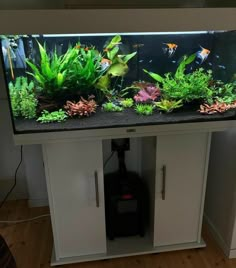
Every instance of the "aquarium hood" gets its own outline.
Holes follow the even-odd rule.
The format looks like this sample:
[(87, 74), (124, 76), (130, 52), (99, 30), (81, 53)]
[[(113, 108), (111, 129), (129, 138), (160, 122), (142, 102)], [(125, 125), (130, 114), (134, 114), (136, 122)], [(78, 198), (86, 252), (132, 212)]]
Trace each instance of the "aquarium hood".
[(137, 136), (148, 136), (154, 133), (163, 133), (187, 131), (217, 131), (236, 126), (236, 69), (235, 65), (236, 31), (236, 8), (135, 9), (131, 8), (119, 9), (84, 9), (72, 10), (0, 10), (1, 58), (6, 91), (8, 96), (15, 142), (19, 144), (28, 144), (81, 139), (98, 139)]
[(25, 34), (66, 33), (100, 33), (127, 32), (151, 32), (194, 31), (217, 30), (235, 30), (235, 23), (236, 8), (187, 8), (183, 9), (179, 8), (177, 9), (93, 9), (61, 10), (4, 10), (0, 11), (1, 34)]

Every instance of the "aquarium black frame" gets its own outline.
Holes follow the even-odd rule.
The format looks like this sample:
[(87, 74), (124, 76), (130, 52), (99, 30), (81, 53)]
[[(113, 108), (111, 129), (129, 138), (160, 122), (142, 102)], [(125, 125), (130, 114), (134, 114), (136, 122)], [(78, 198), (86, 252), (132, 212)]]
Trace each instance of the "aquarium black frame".
[[(0, 49), (0, 62), (3, 75), (5, 85), (4, 87), (6, 92), (5, 92), (7, 96), (8, 108), (9, 112), (10, 110), (10, 115), (11, 123), (14, 133), (16, 133), (15, 125), (14, 123), (14, 119), (11, 103), (9, 90), (7, 80), (5, 67), (4, 63), (3, 52), (1, 48)], [(2, 46), (2, 42), (0, 38), (0, 46)]]
[[(0, 11), (0, 24), (5, 25), (0, 31), (0, 34), (31, 34), (37, 32), (38, 34), (73, 33), (118, 33), (163, 32), (198, 31), (236, 30), (236, 24), (235, 20), (236, 14), (236, 8), (202, 8), (154, 9), (94, 9), (63, 10), (6, 10)], [(181, 129), (188, 129), (194, 125), (197, 129), (205, 128), (212, 129), (223, 129), (236, 126), (235, 120), (212, 121), (191, 123), (192, 122), (185, 123), (171, 124), (171, 128), (169, 128), (170, 123), (162, 125), (153, 125), (151, 124), (138, 126), (136, 125), (111, 127), (99, 129), (98, 127), (87, 130), (74, 130), (66, 131), (62, 129), (51, 132), (31, 133), (20, 134), (16, 132), (10, 101), (9, 91), (7, 90), (7, 95), (15, 141), (30, 143), (36, 140), (40, 140), (39, 136), (41, 136), (42, 141), (46, 141), (48, 136), (53, 135), (55, 140), (63, 136), (64, 139), (74, 137), (85, 138), (89, 132), (88, 137), (96, 137), (114, 135), (114, 131), (122, 134), (127, 133), (135, 128), (136, 133), (145, 133), (152, 129), (160, 130), (158, 129), (167, 129), (178, 130), (181, 124)], [(78, 31), (78, 20), (83, 21), (90, 16), (93, 16), (93, 23), (85, 25)], [(105, 16), (112, 23), (106, 24), (99, 18)], [(118, 22), (111, 19), (120, 14)], [(6, 75), (4, 72), (4, 77), (6, 89)], [(166, 20), (167, 17), (172, 17), (172, 20)], [(3, 57), (1, 51), (2, 65), (3, 65)], [(9, 21), (7, 25), (2, 22)], [(34, 21), (30, 25), (28, 21)], [(62, 18), (67, 19), (66, 23)], [(201, 14), (201, 20), (198, 19)], [(218, 19), (224, 17), (224, 20)], [(15, 21), (19, 21), (16, 25)], [(187, 20), (190, 19), (191, 23)]]

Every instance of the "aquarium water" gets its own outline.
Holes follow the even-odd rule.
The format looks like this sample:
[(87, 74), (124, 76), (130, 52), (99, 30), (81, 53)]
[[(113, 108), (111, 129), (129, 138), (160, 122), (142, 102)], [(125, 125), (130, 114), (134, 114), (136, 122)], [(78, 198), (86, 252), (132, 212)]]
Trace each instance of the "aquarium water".
[(236, 31), (203, 31), (199, 32), (173, 32), (139, 33), (83, 34), (7, 35), (1, 35), (1, 54), (3, 67), (13, 124), (15, 133), (31, 133), (55, 131), (77, 130), (152, 125), (225, 120), (234, 120), (236, 108)]

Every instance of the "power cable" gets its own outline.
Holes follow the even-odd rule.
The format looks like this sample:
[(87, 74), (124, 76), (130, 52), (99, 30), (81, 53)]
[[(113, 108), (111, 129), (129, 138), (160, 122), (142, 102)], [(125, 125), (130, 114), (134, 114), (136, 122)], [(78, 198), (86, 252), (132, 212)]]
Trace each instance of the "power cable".
[(4, 199), (2, 201), (0, 205), (0, 209), (1, 209), (14, 189), (16, 187), (17, 179), (17, 174), (20, 167), (22, 163), (23, 159), (23, 145), (21, 145), (20, 150), (20, 161), (15, 171), (14, 179), (14, 183), (10, 190), (9, 191), (6, 195)]

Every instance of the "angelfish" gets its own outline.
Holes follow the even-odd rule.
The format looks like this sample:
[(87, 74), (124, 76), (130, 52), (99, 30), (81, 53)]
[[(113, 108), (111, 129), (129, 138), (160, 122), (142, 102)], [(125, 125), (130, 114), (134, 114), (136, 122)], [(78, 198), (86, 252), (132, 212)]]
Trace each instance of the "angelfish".
[(174, 54), (178, 46), (179, 45), (177, 45), (173, 43), (162, 43), (167, 46), (163, 48), (163, 52), (168, 54), (168, 57), (172, 57)]
[(202, 47), (203, 46), (200, 46), (201, 50), (200, 50), (196, 53), (196, 57), (201, 60), (200, 61), (199, 65), (200, 64), (202, 64), (207, 58), (210, 53), (210, 50), (207, 49)]
[(101, 63), (102, 71), (108, 68), (112, 63), (112, 61), (108, 59), (104, 58), (102, 58)]

